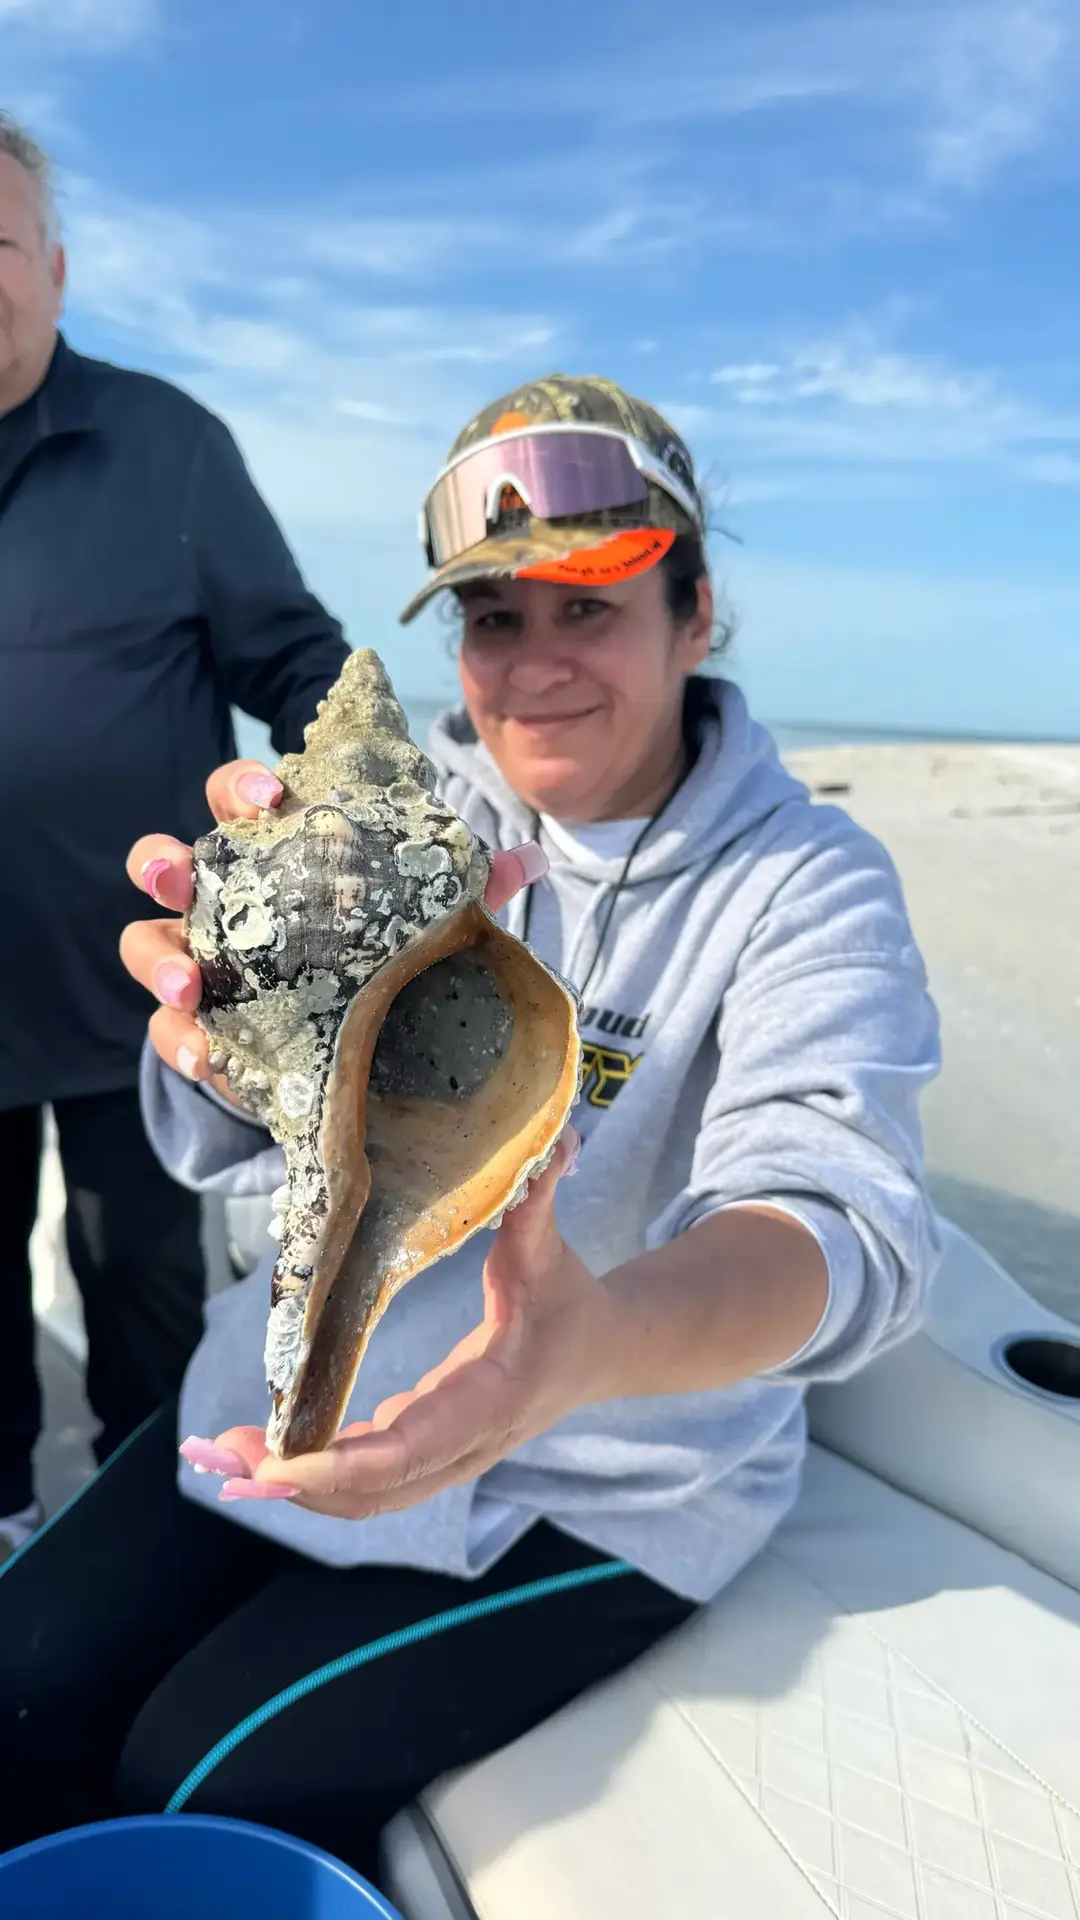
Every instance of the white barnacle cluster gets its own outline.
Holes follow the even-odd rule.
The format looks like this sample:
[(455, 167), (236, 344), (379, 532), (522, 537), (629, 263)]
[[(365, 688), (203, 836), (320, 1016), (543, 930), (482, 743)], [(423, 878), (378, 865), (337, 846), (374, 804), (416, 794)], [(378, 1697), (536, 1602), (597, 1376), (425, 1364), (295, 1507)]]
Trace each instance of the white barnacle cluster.
[(557, 1145), (557, 1140), (543, 1156), (528, 1166), (500, 1212), (488, 1221), (488, 1229), (494, 1232), (502, 1225), (506, 1213), (511, 1212), (524, 1203), (534, 1182), (540, 1178), (552, 1163)]
[[(445, 839), (432, 839), (426, 841), (402, 840), (395, 849), (395, 862), (401, 875), (419, 883), (419, 911), (422, 921), (429, 922), (455, 909), (466, 896), (462, 877), (455, 871), (453, 854)], [(471, 857), (471, 846), (467, 851)]]
[(290, 1183), (287, 1181), (270, 1194), (271, 1219), (268, 1224), (268, 1234), (280, 1242), (284, 1229), (284, 1222), (290, 1207)]
[(399, 841), (394, 850), (394, 860), (399, 873), (407, 879), (431, 880), (452, 870), (452, 860), (449, 848), (435, 840), (406, 840)]
[(283, 1114), (290, 1119), (303, 1119), (310, 1114), (315, 1104), (316, 1088), (313, 1078), (300, 1073), (290, 1072), (282, 1075), (277, 1083), (277, 1100)]
[(242, 954), (262, 949), (272, 952), (280, 952), (286, 941), (286, 925), (274, 902), (280, 879), (278, 871), (261, 869), (253, 860), (239, 863), (232, 868), (222, 886), (217, 902), (224, 938), (233, 951)]
[(218, 922), (218, 901), (224, 882), (205, 860), (196, 860), (194, 864), (194, 896), (187, 922), (187, 932), (190, 946), (195, 959), (211, 959), (217, 951), (219, 943)]
[(264, 1348), (264, 1365), (267, 1382), (275, 1393), (286, 1393), (290, 1391), (306, 1352), (304, 1329), (305, 1301), (299, 1294), (285, 1293), (276, 1300), (269, 1313)]

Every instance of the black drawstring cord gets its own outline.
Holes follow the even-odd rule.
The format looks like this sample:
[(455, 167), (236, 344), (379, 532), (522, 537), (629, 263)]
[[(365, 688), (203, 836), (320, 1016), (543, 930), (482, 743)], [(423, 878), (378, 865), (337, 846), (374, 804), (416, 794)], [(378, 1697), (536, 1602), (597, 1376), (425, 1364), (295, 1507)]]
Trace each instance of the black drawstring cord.
[[(646, 838), (667, 811), (687, 780), (695, 762), (693, 756), (688, 755), (683, 771), (659, 809), (646, 822), (630, 849), (610, 896), (601, 926), (592, 962), (584, 981), (575, 989), (583, 1006), (586, 993), (597, 968), (618, 899), (625, 887), (634, 861)], [(526, 894), (521, 938), (527, 943), (532, 914), (534, 882), (529, 884)], [(533, 810), (533, 837), (539, 841), (541, 832), (541, 817)]]

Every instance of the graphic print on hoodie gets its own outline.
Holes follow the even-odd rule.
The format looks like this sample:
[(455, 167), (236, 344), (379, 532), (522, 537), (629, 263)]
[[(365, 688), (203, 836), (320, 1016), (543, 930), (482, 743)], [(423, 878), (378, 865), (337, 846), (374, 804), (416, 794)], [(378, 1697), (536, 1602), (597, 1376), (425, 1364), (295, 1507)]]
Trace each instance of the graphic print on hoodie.
[(632, 1050), (626, 1043), (643, 1041), (650, 1016), (638, 1017), (626, 1015), (587, 1004), (582, 1010), (580, 1024), (583, 1034), (600, 1031), (605, 1037), (602, 1041), (586, 1039), (583, 1043), (583, 1067), (582, 1098), (592, 1107), (608, 1109), (645, 1054), (643, 1046)]

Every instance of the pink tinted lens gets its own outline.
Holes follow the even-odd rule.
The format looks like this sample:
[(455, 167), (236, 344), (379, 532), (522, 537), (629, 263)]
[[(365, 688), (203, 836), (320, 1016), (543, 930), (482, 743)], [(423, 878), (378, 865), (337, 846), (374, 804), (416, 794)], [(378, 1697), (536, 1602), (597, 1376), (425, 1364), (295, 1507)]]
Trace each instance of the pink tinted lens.
[(493, 518), (497, 517), (500, 495), (504, 486), (520, 494), (536, 517), (555, 520), (629, 505), (648, 498), (648, 484), (624, 442), (612, 435), (565, 433), (509, 434), (459, 461), (437, 484), (427, 502), (427, 521), (435, 565), (442, 565), (484, 539), (489, 527), (489, 506)]

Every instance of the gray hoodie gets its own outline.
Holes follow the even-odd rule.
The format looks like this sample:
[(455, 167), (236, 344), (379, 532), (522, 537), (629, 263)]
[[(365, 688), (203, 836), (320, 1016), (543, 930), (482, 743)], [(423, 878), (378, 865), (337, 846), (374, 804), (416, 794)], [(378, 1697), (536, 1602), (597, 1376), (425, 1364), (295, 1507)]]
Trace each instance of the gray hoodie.
[[(712, 1212), (753, 1199), (783, 1207), (815, 1234), (829, 1263), (829, 1304), (811, 1341), (783, 1367), (730, 1388), (589, 1405), (519, 1450), (476, 1482), (441, 1493), (420, 1507), (355, 1524), (304, 1512), (284, 1503), (237, 1503), (227, 1517), (332, 1565), (405, 1564), (471, 1577), (483, 1572), (540, 1516), (694, 1600), (710, 1599), (762, 1546), (795, 1499), (805, 1441), (803, 1394), (808, 1381), (842, 1378), (913, 1329), (938, 1255), (938, 1234), (923, 1183), (918, 1097), (939, 1066), (938, 1023), (893, 866), (884, 850), (837, 808), (813, 805), (731, 682), (696, 683), (700, 747), (692, 772), (617, 886), (625, 859), (552, 847), (552, 872), (537, 888), (528, 936), (543, 958), (577, 983), (593, 968), (582, 1016), (588, 1075), (575, 1117), (583, 1142), (577, 1177), (559, 1184), (557, 1207), (562, 1234), (596, 1273), (666, 1244)], [(145, 1117), (161, 1161), (186, 1186), (223, 1195), (268, 1194), (283, 1178), (283, 1156), (260, 1127), (163, 1067), (147, 1048), (141, 1078)], [(347, 1417), (364, 1419), (384, 1397), (412, 1386), (480, 1319), (485, 1233), (411, 1282), (393, 1302), (368, 1349)], [(209, 1302), (207, 1333), (189, 1369), (180, 1413), (183, 1432), (212, 1436), (232, 1424), (264, 1424), (268, 1409), (262, 1355), (272, 1249), (257, 1272)], [(437, 721), (429, 744), (447, 797), (492, 847), (512, 847), (534, 831), (534, 819), (510, 791), (461, 713)], [(180, 1464), (181, 1488), (196, 1501), (215, 1502), (218, 1483)], [(522, 898), (503, 916), (520, 931)]]

